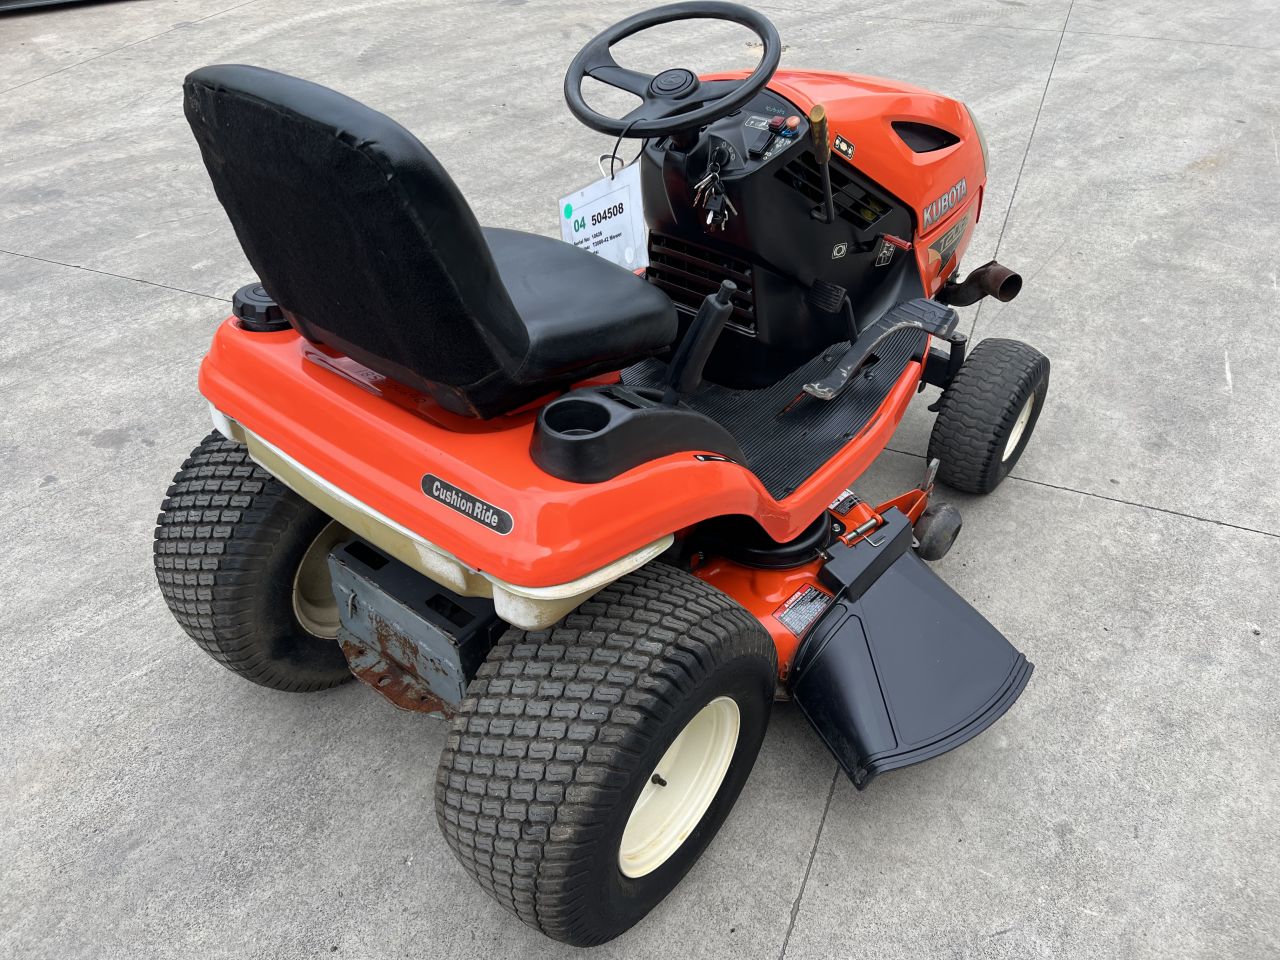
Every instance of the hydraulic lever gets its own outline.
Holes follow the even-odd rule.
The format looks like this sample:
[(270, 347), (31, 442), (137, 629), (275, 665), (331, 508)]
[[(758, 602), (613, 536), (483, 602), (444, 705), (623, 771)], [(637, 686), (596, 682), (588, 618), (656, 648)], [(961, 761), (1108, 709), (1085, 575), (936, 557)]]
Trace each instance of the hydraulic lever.
[(724, 280), (716, 292), (706, 297), (669, 365), (667, 381), (662, 400), (662, 404), (675, 405), (681, 396), (692, 393), (701, 384), (703, 369), (715, 343), (733, 310), (731, 298), (738, 288), (732, 281)]
[(810, 131), (813, 149), (819, 169), (824, 200), (820, 212), (816, 209), (812, 216), (824, 223), (835, 223), (834, 202), (829, 169), (831, 146), (828, 131), (827, 117), (824, 105), (814, 104), (809, 113)]

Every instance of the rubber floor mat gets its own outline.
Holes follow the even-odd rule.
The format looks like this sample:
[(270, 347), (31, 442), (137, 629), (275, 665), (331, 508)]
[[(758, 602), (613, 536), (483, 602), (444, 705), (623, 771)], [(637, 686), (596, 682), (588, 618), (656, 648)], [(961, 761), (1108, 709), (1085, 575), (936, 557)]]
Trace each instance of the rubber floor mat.
[[(928, 336), (923, 331), (907, 329), (890, 336), (878, 350), (879, 359), (856, 375), (856, 379), (834, 400), (822, 401), (803, 393), (803, 386), (827, 375), (845, 351), (849, 343), (835, 344), (772, 386), (753, 390), (736, 390), (707, 382), (685, 401), (692, 408), (723, 425), (738, 442), (748, 460), (747, 464), (775, 499), (786, 498), (868, 424), (911, 360), (923, 356)], [(622, 371), (622, 383), (633, 388), (659, 386), (665, 377), (666, 366), (662, 361), (649, 359)]]

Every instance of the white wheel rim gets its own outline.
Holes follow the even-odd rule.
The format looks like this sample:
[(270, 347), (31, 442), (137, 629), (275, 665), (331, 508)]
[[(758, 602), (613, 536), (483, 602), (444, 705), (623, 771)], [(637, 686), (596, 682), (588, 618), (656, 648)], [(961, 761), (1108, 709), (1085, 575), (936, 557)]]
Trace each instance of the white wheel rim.
[(337, 602), (334, 596), (327, 558), (332, 548), (350, 537), (350, 532), (335, 520), (324, 527), (306, 551), (295, 574), (292, 592), (293, 610), (299, 623), (307, 633), (321, 639), (336, 639), (341, 624)]
[(1030, 419), (1035, 397), (1034, 392), (1027, 400), (1020, 412), (1003, 450), (1002, 462), (1008, 461), (1018, 446), (1025, 432)]
[(697, 826), (721, 787), (735, 752), (740, 730), (740, 713), (737, 703), (729, 697), (722, 696), (713, 700), (695, 715), (670, 745), (646, 782), (628, 819), (619, 850), (619, 865), (623, 874), (632, 878), (643, 877), (663, 865), (680, 847)]

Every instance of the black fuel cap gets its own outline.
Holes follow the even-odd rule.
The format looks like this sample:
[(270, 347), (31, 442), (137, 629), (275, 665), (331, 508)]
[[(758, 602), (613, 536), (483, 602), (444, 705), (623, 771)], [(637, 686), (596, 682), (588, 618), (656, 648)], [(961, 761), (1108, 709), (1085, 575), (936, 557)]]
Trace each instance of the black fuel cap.
[(247, 285), (237, 290), (233, 296), (233, 314), (240, 319), (242, 328), (255, 332), (270, 332), (288, 329), (290, 325), (279, 305), (272, 299), (261, 283)]

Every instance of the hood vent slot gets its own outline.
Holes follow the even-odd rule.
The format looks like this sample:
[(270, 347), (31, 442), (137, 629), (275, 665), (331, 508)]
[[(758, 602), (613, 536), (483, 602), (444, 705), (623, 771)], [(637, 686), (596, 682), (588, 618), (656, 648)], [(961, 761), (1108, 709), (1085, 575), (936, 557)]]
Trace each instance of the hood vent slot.
[(914, 152), (920, 154), (936, 151), (960, 143), (959, 138), (948, 131), (928, 124), (906, 121), (898, 121), (891, 124), (893, 128), (903, 142)]
[[(889, 204), (875, 197), (856, 180), (843, 160), (833, 155), (830, 162), (830, 173), (836, 215), (860, 229), (872, 228), (891, 208)], [(816, 159), (811, 151), (805, 151), (778, 171), (777, 177), (807, 198), (815, 207), (824, 201), (819, 169)]]

